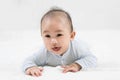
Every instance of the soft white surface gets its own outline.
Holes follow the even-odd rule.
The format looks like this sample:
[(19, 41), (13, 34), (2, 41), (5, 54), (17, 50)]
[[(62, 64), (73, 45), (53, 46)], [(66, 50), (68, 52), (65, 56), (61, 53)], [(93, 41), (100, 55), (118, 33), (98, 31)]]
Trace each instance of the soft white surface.
[[(75, 73), (70, 73), (64, 74), (63, 75), (62, 70), (59, 66), (57, 67), (44, 67), (44, 71), (42, 76), (37, 78), (35, 77), (31, 77), (23, 74), (21, 67), (23, 61), (26, 57), (30, 55), (34, 52), (38, 50), (40, 45), (42, 41), (41, 42), (40, 34), (39, 30), (3, 30), (5, 31), (1, 31), (0, 38), (0, 65), (1, 63), (0, 70), (0, 79), (5, 80), (54, 80), (52, 79), (57, 80), (120, 80), (120, 75), (119, 77), (120, 71), (120, 57), (119, 59), (120, 50), (119, 52), (120, 46), (120, 30), (90, 30), (78, 31), (76, 39), (77, 38), (79, 38), (86, 42), (87, 42), (93, 53), (93, 54), (97, 56), (98, 60), (98, 67), (93, 69), (89, 69), (84, 71), (82, 71)], [(78, 36), (79, 34), (79, 37)]]
[(11, 65), (10, 64), (8, 68), (8, 66), (3, 68), (2, 67), (2, 71), (0, 68), (0, 79), (5, 80), (92, 80), (90, 79), (95, 80), (118, 80), (120, 79), (119, 75), (120, 73), (120, 69), (118, 70), (106, 70), (107, 68), (103, 70), (99, 69), (88, 70), (86, 71), (82, 71), (74, 73), (69, 72), (64, 74), (63, 72), (62, 74), (62, 70), (59, 66), (57, 67), (44, 67), (44, 70), (42, 76), (38, 77), (33, 77), (26, 75), (23, 74), (20, 70), (19, 68), (18, 70), (18, 66)]

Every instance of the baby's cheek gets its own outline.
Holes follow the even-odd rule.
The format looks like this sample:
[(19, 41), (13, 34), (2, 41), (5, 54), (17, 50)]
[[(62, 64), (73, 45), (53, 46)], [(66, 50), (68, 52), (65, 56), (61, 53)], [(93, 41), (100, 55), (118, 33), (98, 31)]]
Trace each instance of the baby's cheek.
[(48, 42), (44, 42), (45, 46), (49, 51), (50, 48), (50, 44)]
[(49, 40), (45, 40), (44, 42), (46, 46), (49, 46), (50, 45), (50, 41)]
[(67, 37), (63, 37), (63, 38), (59, 40), (63, 43), (68, 43), (69, 39)]

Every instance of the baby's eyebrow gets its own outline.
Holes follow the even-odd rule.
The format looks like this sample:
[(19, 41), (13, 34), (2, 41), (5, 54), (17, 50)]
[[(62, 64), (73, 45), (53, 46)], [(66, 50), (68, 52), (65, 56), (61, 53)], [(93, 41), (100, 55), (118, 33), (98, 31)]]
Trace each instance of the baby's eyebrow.
[(43, 31), (43, 33), (48, 33), (50, 31)]
[[(54, 32), (63, 32), (63, 30), (57, 30)], [(42, 32), (44, 33), (48, 33), (50, 32), (46, 30), (44, 31)]]
[(63, 32), (63, 30), (57, 30), (54, 32)]

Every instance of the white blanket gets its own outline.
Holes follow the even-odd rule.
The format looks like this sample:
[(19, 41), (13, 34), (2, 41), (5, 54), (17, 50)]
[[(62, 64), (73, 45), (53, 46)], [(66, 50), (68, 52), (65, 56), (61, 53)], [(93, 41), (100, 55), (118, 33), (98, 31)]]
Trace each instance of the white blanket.
[(3, 67), (0, 67), (0, 79), (3, 80), (120, 80), (120, 65), (114, 64), (113, 62), (114, 66), (110, 67), (109, 66), (111, 65), (104, 66), (107, 64), (101, 64), (96, 68), (92, 69), (84, 70), (78, 72), (72, 73), (74, 72), (62, 73), (62, 68), (60, 66), (54, 67), (47, 66), (45, 67), (44, 68), (42, 75), (43, 76), (38, 77), (34, 77), (26, 75), (22, 72), (19, 66), (20, 65), (12, 65), (10, 64)]

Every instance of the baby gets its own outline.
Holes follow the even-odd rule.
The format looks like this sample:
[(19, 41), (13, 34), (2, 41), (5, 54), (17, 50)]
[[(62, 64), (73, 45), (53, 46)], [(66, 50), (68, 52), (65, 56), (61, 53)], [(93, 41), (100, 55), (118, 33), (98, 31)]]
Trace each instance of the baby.
[(46, 65), (47, 66), (61, 66), (63, 69), (63, 73), (70, 72), (76, 72), (81, 70), (82, 69), (90, 68), (91, 67), (95, 67), (97, 62), (96, 57), (93, 55), (91, 53), (87, 47), (79, 40), (74, 40), (75, 34), (74, 30), (73, 29), (72, 21), (70, 15), (65, 11), (61, 9), (55, 8), (50, 10), (42, 17), (41, 22), (41, 35), (44, 42), (44, 46), (43, 44), (39, 51), (40, 52), (38, 52), (34, 54), (30, 57), (27, 58), (23, 64), (23, 69), (26, 74), (34, 76), (41, 76), (42, 74), (43, 69), (42, 67)]

